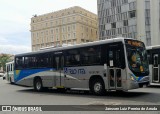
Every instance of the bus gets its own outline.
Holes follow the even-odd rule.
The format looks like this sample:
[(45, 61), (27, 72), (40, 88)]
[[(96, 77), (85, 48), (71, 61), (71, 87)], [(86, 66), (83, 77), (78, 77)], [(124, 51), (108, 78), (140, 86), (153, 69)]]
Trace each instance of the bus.
[(15, 74), (14, 79), (16, 84), (34, 87), (35, 91), (41, 91), (46, 88), (52, 88), (52, 87), (63, 90), (76, 88), (87, 89), (96, 95), (100, 95), (107, 91), (113, 90), (122, 91), (127, 91), (131, 89), (135, 89), (141, 87), (149, 83), (149, 66), (145, 46), (143, 42), (132, 39), (126, 38), (128, 39), (120, 38), (114, 38), (116, 39), (111, 39), (80, 44), (64, 47), (60, 47), (42, 50), (39, 51), (16, 55), (15, 58)]
[(6, 64), (6, 68), (5, 79), (12, 84), (14, 83), (14, 61), (12, 61), (7, 63)]
[(154, 86), (158, 85), (156, 86), (160, 85), (160, 45), (155, 45), (157, 46), (151, 46), (147, 47), (148, 58), (149, 60), (149, 64), (150, 78), (150, 85), (156, 85)]

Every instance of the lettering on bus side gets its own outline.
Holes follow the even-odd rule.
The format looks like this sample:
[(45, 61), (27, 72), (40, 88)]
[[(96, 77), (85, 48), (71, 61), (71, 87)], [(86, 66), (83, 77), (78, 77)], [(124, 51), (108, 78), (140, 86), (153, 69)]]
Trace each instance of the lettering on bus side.
[(67, 74), (85, 74), (85, 69), (81, 68), (77, 69), (73, 68), (64, 68), (64, 73)]

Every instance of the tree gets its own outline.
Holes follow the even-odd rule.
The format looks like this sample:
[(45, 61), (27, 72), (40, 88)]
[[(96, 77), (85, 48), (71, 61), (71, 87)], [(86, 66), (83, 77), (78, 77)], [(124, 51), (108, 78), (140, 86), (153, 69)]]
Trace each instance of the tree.
[(4, 72), (5, 70), (6, 72), (6, 69), (5, 64), (10, 61), (10, 55), (6, 54), (0, 54), (0, 69), (2, 67)]

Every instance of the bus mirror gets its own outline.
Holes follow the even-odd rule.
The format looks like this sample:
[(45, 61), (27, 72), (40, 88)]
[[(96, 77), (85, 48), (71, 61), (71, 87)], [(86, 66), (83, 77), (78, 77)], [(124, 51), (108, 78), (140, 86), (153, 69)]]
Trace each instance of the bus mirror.
[(104, 64), (104, 68), (106, 71), (107, 67), (107, 64)]

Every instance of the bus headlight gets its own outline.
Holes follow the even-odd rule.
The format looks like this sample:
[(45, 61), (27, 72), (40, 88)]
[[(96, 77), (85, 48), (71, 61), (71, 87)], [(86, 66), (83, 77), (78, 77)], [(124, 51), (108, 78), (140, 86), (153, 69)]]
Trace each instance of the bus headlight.
[(129, 72), (130, 78), (132, 81), (136, 81), (133, 75), (134, 74), (130, 74)]
[(130, 78), (132, 81), (136, 81), (135, 80), (133, 76), (130, 76)]

